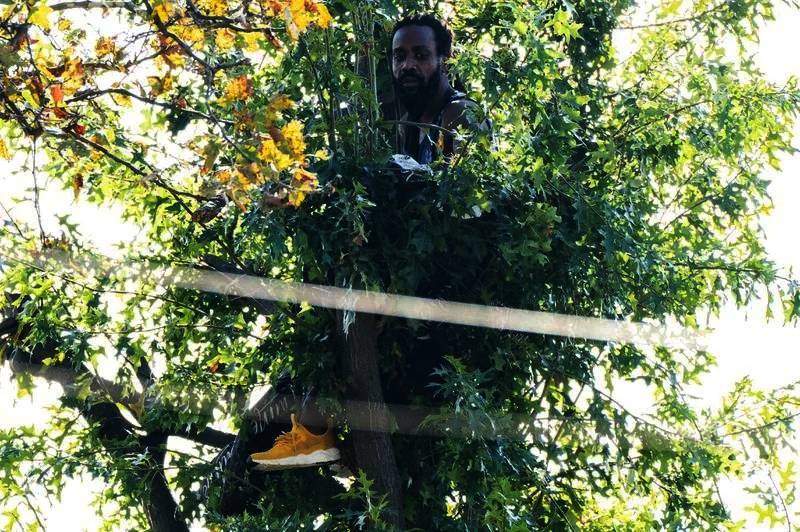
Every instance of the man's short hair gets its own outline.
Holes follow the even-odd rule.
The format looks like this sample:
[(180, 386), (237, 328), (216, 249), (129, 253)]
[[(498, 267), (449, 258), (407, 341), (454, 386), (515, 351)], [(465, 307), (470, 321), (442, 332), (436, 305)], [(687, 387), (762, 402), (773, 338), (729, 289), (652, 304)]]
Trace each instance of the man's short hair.
[(451, 31), (438, 19), (434, 16), (429, 14), (418, 14), (408, 16), (402, 19), (395, 24), (391, 34), (390, 43), (392, 42), (397, 31), (404, 27), (413, 26), (423, 26), (431, 28), (434, 34), (437, 54), (449, 58), (452, 52), (452, 43), (453, 39)]

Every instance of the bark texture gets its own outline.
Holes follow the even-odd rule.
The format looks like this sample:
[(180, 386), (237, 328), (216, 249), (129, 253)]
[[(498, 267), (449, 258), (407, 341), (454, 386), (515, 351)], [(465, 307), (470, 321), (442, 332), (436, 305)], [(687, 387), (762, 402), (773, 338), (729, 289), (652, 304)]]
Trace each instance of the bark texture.
[[(188, 532), (189, 528), (185, 520), (180, 514), (163, 472), (166, 445), (168, 434), (163, 433), (138, 436), (134, 428), (124, 417), (114, 402), (99, 401), (94, 403), (84, 402), (76, 406), (86, 421), (97, 426), (96, 435), (108, 453), (123, 458), (145, 454), (150, 458), (133, 469), (137, 483), (145, 483), (148, 487), (147, 499), (142, 502), (151, 529), (155, 532)], [(9, 365), (13, 372), (27, 371), (33, 374), (62, 384), (67, 392), (65, 398), (70, 396), (70, 388), (81, 378), (88, 378), (93, 389), (101, 388), (120, 395), (119, 399), (131, 399), (123, 394), (118, 388), (90, 374), (87, 370), (73, 367), (65, 363), (45, 365), (44, 360), (52, 356), (58, 345), (54, 342), (48, 342), (29, 353), (16, 348), (11, 338), (25, 336), (26, 332), (21, 326), (14, 311), (10, 313), (6, 310), (7, 318), (0, 320), (0, 348), (10, 348)], [(222, 434), (215, 431), (209, 438), (223, 439)]]
[(377, 337), (379, 332), (376, 316), (367, 314), (357, 314), (345, 333), (343, 313), (339, 312), (339, 330), (342, 337), (342, 361), (349, 380), (349, 399), (363, 402), (367, 411), (365, 415), (366, 427), (351, 431), (351, 436), (356, 456), (356, 465), (366, 473), (367, 477), (375, 482), (374, 486), (380, 495), (386, 495), (389, 504), (384, 517), (388, 524), (398, 529), (403, 529), (403, 505), (402, 488), (391, 439), (389, 414), (384, 402), (378, 363)]

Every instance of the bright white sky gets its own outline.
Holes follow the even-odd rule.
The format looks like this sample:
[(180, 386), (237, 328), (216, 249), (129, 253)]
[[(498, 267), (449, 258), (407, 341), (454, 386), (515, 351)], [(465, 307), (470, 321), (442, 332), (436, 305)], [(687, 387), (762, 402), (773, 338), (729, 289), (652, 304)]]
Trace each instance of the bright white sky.
[[(772, 388), (800, 379), (799, 335), (794, 330), (780, 329), (780, 323), (765, 322), (763, 303), (756, 303), (745, 309), (727, 308), (719, 319), (712, 322), (712, 326), (727, 332), (714, 351), (720, 365), (704, 379), (703, 386), (690, 391), (706, 404), (714, 405), (736, 380), (749, 375), (760, 388)], [(800, 209), (797, 204), (800, 193), (800, 156), (784, 157), (781, 172), (772, 172), (770, 192), (774, 201), (774, 211), (764, 222), (769, 253), (780, 266), (800, 272), (800, 247), (797, 242), (797, 232), (800, 225)], [(776, 9), (776, 19), (764, 28), (760, 44), (755, 49), (757, 62), (771, 81), (781, 83), (791, 75), (800, 76), (800, 12), (781, 5)], [(114, 243), (134, 239), (138, 228), (121, 223), (118, 210), (111, 208), (98, 209), (79, 201), (71, 211), (73, 219), (102, 251), (114, 255)], [(91, 530), (97, 527), (97, 520), (88, 504), (92, 493), (99, 485), (76, 479), (69, 484), (62, 501), (46, 513), (48, 529), (63, 531)], [(44, 406), (54, 401), (59, 389), (51, 386), (48, 391), (41, 389), (36, 402), (19, 400), (11, 411), (0, 407), (0, 429), (18, 423), (43, 423), (47, 416)], [(0, 176), (3, 203), (20, 219), (33, 220), (31, 206), (26, 204), (13, 205), (7, 198), (22, 195), (31, 184), (29, 174), (15, 175), (3, 166)], [(72, 201), (71, 193), (48, 191), (42, 197), (44, 212), (63, 211), (63, 203)], [(722, 486), (724, 498), (736, 515), (741, 515), (741, 487), (732, 482)], [(15, 400), (15, 392), (7, 383), (7, 370), (2, 370), (0, 377), (0, 405), (8, 405)], [(621, 402), (636, 410), (635, 406), (644, 404), (639, 389), (619, 389)], [(624, 49), (626, 36), (621, 34), (617, 46)], [(796, 127), (795, 139), (800, 140), (800, 127)], [(45, 219), (46, 226), (54, 227), (53, 220)]]

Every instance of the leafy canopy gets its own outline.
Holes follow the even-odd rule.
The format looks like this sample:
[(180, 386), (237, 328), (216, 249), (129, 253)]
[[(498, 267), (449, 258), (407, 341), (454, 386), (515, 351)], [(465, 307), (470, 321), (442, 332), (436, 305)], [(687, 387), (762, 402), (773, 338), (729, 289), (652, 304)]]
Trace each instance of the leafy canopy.
[[(0, 12), (1, 158), (25, 161), (13, 178), (28, 181), (37, 206), (42, 179), (73, 193), (79, 204), (39, 216), (61, 215), (62, 235), (47, 234), (36, 222), (9, 219), (0, 231), (5, 317), (0, 328), (1, 354), (11, 364), (19, 394), (37, 393), (35, 376), (60, 382), (65, 390), (44, 431), (24, 424), (0, 432), (0, 499), (7, 528), (43, 525), (38, 499), (60, 496), (68, 478), (88, 474), (107, 485), (95, 501), (106, 527), (185, 528), (192, 522), (225, 529), (382, 526), (387, 501), (362, 471), (347, 490), (327, 469), (239, 478), (245, 512), (223, 512), (224, 485), (198, 486), (216, 467), (210, 461), (243, 424), (243, 401), (252, 388), (286, 371), (336, 408), (348, 378), (334, 355), (341, 327), (334, 312), (305, 306), (274, 304), (174, 287), (124, 264), (187, 265), (299, 281), (615, 319), (674, 321), (691, 328), (729, 299), (745, 305), (761, 287), (784, 300), (787, 320), (799, 312), (800, 298), (766, 257), (758, 218), (770, 208), (763, 172), (791, 148), (790, 131), (800, 103), (796, 79), (776, 87), (765, 80), (746, 51), (775, 7), (771, 0), (661, 2), (647, 25), (631, 27), (629, 0), (532, 1), (222, 0), (62, 2), (14, 0)], [(405, 496), (405, 524), (423, 529), (563, 530), (736, 529), (717, 485), (727, 477), (750, 485), (754, 518), (761, 524), (786, 525), (795, 496), (794, 461), (782, 461), (799, 399), (795, 385), (764, 393), (742, 380), (716, 410), (697, 410), (683, 391), (715, 363), (712, 353), (507, 333), (388, 318), (382, 321), (379, 343), (386, 394), (407, 403), (435, 401), (428, 426), (454, 419), (466, 429), (466, 438), (392, 437)], [(421, 9), (446, 15), (455, 33), (456, 55), (448, 67), (491, 117), (497, 143), (480, 131), (462, 130), (464, 152), (409, 180), (385, 165), (392, 151), (391, 86), (383, 47), (395, 19)], [(99, 256), (67, 215), (82, 204), (122, 206), (126, 220), (143, 228), (143, 237), (121, 248), (120, 267)], [(626, 381), (643, 383), (655, 404), (649, 415), (635, 414), (614, 397), (617, 385)], [(434, 367), (435, 389), (411, 375), (412, 357), (424, 360), (432, 341), (445, 362)], [(635, 42), (628, 56), (615, 50), (616, 35)], [(56, 251), (82, 261), (47, 260)], [(98, 375), (100, 364), (115, 368), (111, 378)]]

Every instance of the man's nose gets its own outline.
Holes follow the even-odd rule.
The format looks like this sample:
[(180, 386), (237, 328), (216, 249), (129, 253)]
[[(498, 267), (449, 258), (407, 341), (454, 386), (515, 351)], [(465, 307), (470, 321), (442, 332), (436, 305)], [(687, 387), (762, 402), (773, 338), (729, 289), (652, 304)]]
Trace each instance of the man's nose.
[(416, 63), (413, 59), (405, 59), (401, 65), (401, 73), (412, 73), (410, 72), (418, 73), (418, 67)]

